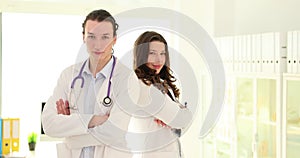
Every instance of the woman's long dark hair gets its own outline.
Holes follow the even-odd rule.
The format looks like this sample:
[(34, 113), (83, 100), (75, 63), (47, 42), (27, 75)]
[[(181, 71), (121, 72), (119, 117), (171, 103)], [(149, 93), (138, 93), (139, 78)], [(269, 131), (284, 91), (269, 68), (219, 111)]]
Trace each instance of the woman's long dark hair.
[[(167, 92), (169, 88), (171, 88), (176, 98), (178, 99), (180, 93), (178, 88), (177, 87), (174, 83), (177, 79), (171, 74), (173, 73), (171, 69), (170, 68), (170, 63), (168, 47), (167, 43), (163, 36), (156, 32), (152, 31), (146, 31), (138, 37), (136, 41), (135, 41), (133, 53), (134, 53), (134, 69), (137, 76), (140, 79), (147, 85), (151, 85), (152, 84), (165, 92)], [(165, 64), (161, 70), (159, 74), (155, 74), (156, 70), (152, 69), (149, 68), (146, 64), (148, 60), (149, 48), (149, 43), (154, 41), (158, 41), (161, 42), (165, 44), (166, 59)]]

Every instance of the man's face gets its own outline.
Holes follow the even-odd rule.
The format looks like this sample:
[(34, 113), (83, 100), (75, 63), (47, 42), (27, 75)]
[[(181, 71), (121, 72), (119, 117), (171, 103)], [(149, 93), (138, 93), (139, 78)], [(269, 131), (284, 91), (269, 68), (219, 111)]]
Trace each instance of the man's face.
[(109, 60), (111, 56), (112, 50), (112, 48), (116, 41), (116, 37), (113, 36), (113, 27), (111, 22), (105, 21), (100, 22), (96, 21), (88, 20), (86, 23), (85, 29), (84, 42), (86, 43), (88, 52), (92, 60), (101, 61)]

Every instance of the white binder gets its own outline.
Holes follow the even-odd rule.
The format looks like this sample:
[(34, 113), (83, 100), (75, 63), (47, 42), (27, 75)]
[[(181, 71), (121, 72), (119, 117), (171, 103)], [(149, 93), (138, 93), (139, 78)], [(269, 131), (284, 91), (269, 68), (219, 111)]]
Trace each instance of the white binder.
[(233, 37), (227, 37), (227, 38), (226, 42), (227, 41), (226, 45), (227, 43), (227, 56), (228, 66), (228, 70), (229, 72), (233, 72), (233, 63), (234, 59), (233, 58), (233, 48), (234, 50), (233, 45)]
[(246, 58), (245, 62), (246, 66), (246, 71), (248, 72), (252, 72), (252, 53), (251, 55), (252, 51), (252, 46), (250, 45), (252, 45), (251, 41), (252, 43), (251, 37), (253, 36), (249, 35), (246, 35), (246, 49), (245, 54), (246, 52)]
[(233, 61), (233, 38), (231, 37), (222, 37), (224, 38), (220, 38), (220, 48), (222, 55), (222, 56), (224, 67), (227, 73), (228, 72), (233, 72), (233, 63), (232, 65)]
[[(252, 36), (252, 68), (253, 72), (261, 72), (261, 63), (262, 65), (261, 56), (261, 34), (255, 34), (253, 35)], [(254, 60), (254, 64), (253, 62)]]
[(247, 61), (246, 57), (246, 55), (247, 57), (246, 52), (247, 54), (246, 49), (247, 51), (246, 46), (246, 40), (247, 40), (245, 35), (242, 35), (240, 41), (241, 39), (240, 43), (241, 42), (240, 48), (241, 52), (240, 50), (241, 60), (240, 58), (241, 64), (241, 72), (247, 72), (246, 67), (246, 59)]
[(233, 43), (233, 56), (234, 62), (233, 60), (234, 68), (234, 72), (239, 72), (239, 38), (238, 36), (234, 36)]
[(295, 59), (296, 61), (297, 69), (297, 73), (300, 73), (300, 31), (297, 31), (297, 58)]
[(284, 43), (286, 42), (285, 36), (284, 35), (279, 33), (280, 32), (276, 32), (275, 34), (274, 47), (274, 67), (275, 73), (278, 73), (276, 74), (280, 73), (281, 59), (281, 45), (280, 40), (284, 40), (281, 42)]
[(263, 33), (262, 36), (262, 72), (269, 73), (274, 73), (274, 67), (273, 63), (274, 59), (274, 33)]
[(298, 66), (297, 62), (298, 56), (298, 33), (297, 31), (293, 31), (292, 34), (292, 57), (291, 55), (292, 59), (291, 58), (292, 62), (292, 73), (297, 73)]
[(242, 44), (242, 37), (240, 36), (236, 36), (235, 47), (236, 63), (237, 63), (236, 66), (236, 72), (242, 72), (242, 52), (241, 54), (242, 50), (241, 46)]
[(293, 55), (292, 57), (292, 52), (293, 44), (292, 46), (293, 42), (292, 43), (293, 32), (291, 31), (290, 30), (287, 34), (287, 73), (292, 73), (292, 61)]

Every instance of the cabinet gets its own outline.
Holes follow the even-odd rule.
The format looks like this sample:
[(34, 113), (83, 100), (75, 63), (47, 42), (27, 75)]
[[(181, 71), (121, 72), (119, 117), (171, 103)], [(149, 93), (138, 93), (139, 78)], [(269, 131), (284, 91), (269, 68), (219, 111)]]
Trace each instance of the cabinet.
[(284, 94), (285, 94), (283, 99), (284, 109), (283, 108), (284, 114), (284, 133), (284, 144), (283, 148), (285, 151), (283, 157), (290, 158), (299, 157), (300, 153), (300, 102), (300, 98), (299, 94), (300, 90), (300, 75), (298, 74), (284, 74), (283, 81), (283, 90)]
[[(281, 117), (280, 104), (281, 101), (280, 96), (282, 95), (280, 86), (281, 80), (279, 75), (268, 75), (253, 73), (242, 74), (240, 73), (227, 78), (226, 92), (223, 111), (218, 123), (209, 137), (214, 144), (215, 148), (215, 158), (280, 158), (280, 149), (281, 136), (281, 131), (280, 120), (276, 119)], [(299, 89), (300, 87), (300, 79), (299, 81)]]
[(252, 157), (253, 155), (252, 149), (252, 145), (254, 141), (254, 137), (255, 133), (254, 128), (254, 123), (255, 118), (254, 113), (254, 91), (253, 93), (254, 87), (254, 80), (250, 78), (239, 78), (241, 77), (237, 78), (237, 84), (236, 89), (237, 93), (236, 100), (236, 110), (237, 118), (236, 116), (237, 136), (237, 157)]
[(279, 108), (277, 108), (280, 104), (278, 96), (280, 96), (279, 85), (280, 81), (279, 77), (237, 77), (237, 92), (236, 113), (237, 117), (236, 121), (237, 129), (237, 157), (249, 157), (268, 158), (272, 158), (276, 157), (276, 147), (278, 143), (277, 134), (281, 131), (278, 131), (278, 124), (276, 124), (276, 115), (280, 113), (275, 110)]
[[(291, 31), (293, 32), (271, 33), (267, 33), (251, 35), (245, 35), (229, 37), (221, 37), (216, 40), (216, 44), (222, 56), (226, 73), (226, 94), (224, 104), (224, 109), (219, 121), (212, 133), (210, 139), (214, 140), (215, 149), (214, 157), (247, 158), (294, 158), (300, 156), (300, 70), (299, 50), (300, 42), (300, 31)], [(248, 60), (251, 60), (252, 67), (247, 66)], [(225, 66), (230, 64), (230, 69)], [(224, 132), (229, 128), (229, 132)], [(228, 94), (232, 94), (229, 98)]]

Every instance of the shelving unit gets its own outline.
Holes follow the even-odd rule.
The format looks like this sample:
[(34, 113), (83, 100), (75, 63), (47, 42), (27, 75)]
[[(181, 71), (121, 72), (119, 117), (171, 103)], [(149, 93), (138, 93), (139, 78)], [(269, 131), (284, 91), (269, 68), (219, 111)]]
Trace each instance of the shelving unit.
[(285, 145), (283, 148), (284, 152), (283, 152), (286, 157), (286, 158), (290, 158), (299, 157), (300, 153), (300, 99), (299, 95), (300, 89), (300, 75), (298, 74), (287, 74), (289, 73), (283, 75), (283, 88), (284, 94), (286, 94), (284, 97), (284, 105), (283, 112), (285, 120), (283, 123), (284, 124), (283, 129), (283, 136), (284, 136), (283, 140)]
[(244, 76), (241, 77), (237, 76), (237, 98), (236, 107), (237, 111), (236, 113), (237, 117), (236, 121), (237, 131), (237, 158), (243, 157), (248, 158), (248, 157), (263, 158), (276, 157), (276, 150), (278, 142), (277, 137), (278, 130), (276, 121), (276, 117), (280, 112), (277, 111), (277, 107), (281, 105), (278, 99), (277, 99), (280, 94), (280, 89), (279, 85), (280, 81), (280, 77), (275, 75), (271, 75), (267, 78), (253, 74), (249, 74), (248, 78)]
[(237, 136), (237, 157), (253, 157), (252, 145), (254, 141), (253, 139), (254, 137), (254, 127), (255, 119), (254, 112), (255, 108), (253, 107), (254, 103), (254, 84), (253, 79), (249, 78), (237, 78), (236, 94), (236, 112), (237, 118), (236, 116)]
[[(211, 137), (215, 142), (214, 157), (217, 158), (221, 157), (240, 158), (294, 158), (300, 156), (300, 52), (300, 31), (291, 31), (279, 33), (273, 32), (269, 33), (223, 37), (216, 39), (216, 43), (223, 60), (227, 79), (226, 94), (231, 94), (231, 97), (225, 96), (225, 103), (223, 113)], [(228, 134), (223, 134), (226, 130)]]
[(216, 158), (226, 158), (235, 157), (236, 153), (235, 154), (236, 142), (236, 135), (235, 116), (235, 106), (234, 108), (235, 102), (235, 79), (228, 76), (226, 84), (226, 90), (225, 95), (224, 108), (222, 114), (214, 132), (215, 132), (216, 152), (217, 150)]
[(244, 74), (238, 73), (240, 74), (231, 74), (230, 82), (226, 92), (224, 109), (221, 117), (210, 138), (214, 144), (215, 158), (222, 158), (226, 157), (231, 158), (276, 158), (281, 153), (276, 150), (280, 147), (280, 120), (276, 119), (281, 115), (280, 108), (280, 95), (282, 95), (280, 89), (280, 75), (267, 75), (263, 76), (253, 73)]
[(280, 54), (283, 50), (281, 48), (286, 48), (286, 34), (274, 32), (260, 34), (244, 35), (217, 38), (216, 43), (217, 47), (221, 53), (224, 64), (226, 75), (226, 88), (224, 106), (221, 117), (217, 125), (213, 131), (210, 138), (214, 144), (214, 158), (221, 158), (225, 157), (232, 158), (281, 158), (282, 152), (282, 96), (284, 95), (282, 92), (282, 65), (286, 64)]

